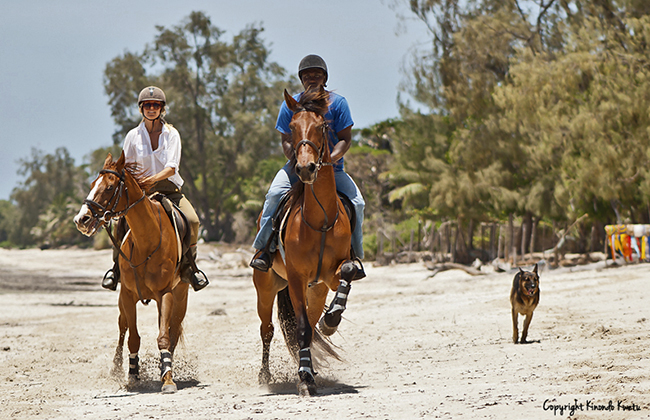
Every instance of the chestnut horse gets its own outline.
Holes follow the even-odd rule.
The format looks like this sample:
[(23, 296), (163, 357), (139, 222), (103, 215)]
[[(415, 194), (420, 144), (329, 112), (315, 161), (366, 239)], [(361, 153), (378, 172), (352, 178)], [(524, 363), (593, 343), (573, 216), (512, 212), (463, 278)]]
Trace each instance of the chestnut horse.
[(110, 152), (97, 178), (92, 184), (90, 192), (74, 221), (79, 231), (86, 236), (93, 236), (113, 218), (124, 216), (130, 229), (121, 245), (119, 262), (121, 286), (119, 296), (119, 338), (114, 361), (114, 369), (121, 372), (123, 346), (127, 330), (129, 331), (129, 381), (133, 383), (139, 379), (138, 353), (140, 345), (140, 337), (138, 333), (136, 304), (139, 300), (146, 304), (150, 300), (155, 300), (158, 308), (159, 333), (157, 339), (161, 360), (162, 393), (176, 392), (177, 388), (172, 379), (172, 355), (182, 333), (182, 322), (186, 313), (189, 285), (181, 280), (177, 269), (180, 254), (174, 229), (161, 204), (150, 199), (144, 193), (151, 186), (144, 183), (134, 164), (125, 164), (124, 151), (117, 162), (113, 162)]
[[(312, 340), (331, 356), (338, 357), (320, 334), (330, 335), (335, 332), (341, 319), (352, 279), (357, 269), (351, 259), (351, 232), (349, 218), (336, 191), (335, 178), (328, 143), (328, 127), (324, 117), (328, 107), (329, 93), (322, 88), (304, 92), (298, 102), (285, 91), (284, 96), (287, 106), (294, 114), (290, 124), (294, 151), (293, 166), (300, 181), (292, 187), (291, 207), (286, 218), (286, 227), (283, 245), (286, 258), (286, 264), (279, 251), (275, 253), (272, 267), (267, 273), (254, 269), (253, 279), (257, 293), (257, 309), (261, 324), (261, 337), (263, 345), (262, 362), (259, 378), (261, 383), (268, 383), (271, 378), (269, 367), (269, 352), (274, 330), (272, 319), (273, 302), (278, 296), (278, 311), (282, 329), (290, 351), (299, 362), (299, 379), (298, 390), (301, 395), (314, 395), (316, 391), (311, 350)], [(325, 303), (329, 290), (336, 291), (334, 299), (324, 315)], [(320, 319), (319, 328), (315, 328)]]

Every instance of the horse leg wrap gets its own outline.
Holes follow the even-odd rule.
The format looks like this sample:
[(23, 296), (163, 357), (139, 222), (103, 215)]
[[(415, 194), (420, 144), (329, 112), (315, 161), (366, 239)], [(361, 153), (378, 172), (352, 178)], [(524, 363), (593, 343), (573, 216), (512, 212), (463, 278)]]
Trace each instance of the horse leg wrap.
[(347, 299), (351, 287), (351, 283), (343, 279), (340, 279), (339, 285), (333, 300), (329, 306), (328, 310), (324, 316), (324, 320), (327, 326), (332, 327), (337, 327), (340, 323), (342, 314), (346, 308)]
[(161, 356), (161, 362), (160, 366), (161, 370), (161, 380), (165, 375), (172, 370), (172, 357), (171, 352), (167, 351), (168, 350), (164, 350), (160, 352)]
[(299, 350), (299, 369), (298, 373), (301, 380), (302, 381), (310, 383), (314, 382), (314, 377), (315, 373), (313, 372), (312, 365), (311, 355), (309, 347)]
[(129, 375), (134, 375), (137, 379), (139, 376), (139, 358), (137, 353), (134, 353), (129, 355)]

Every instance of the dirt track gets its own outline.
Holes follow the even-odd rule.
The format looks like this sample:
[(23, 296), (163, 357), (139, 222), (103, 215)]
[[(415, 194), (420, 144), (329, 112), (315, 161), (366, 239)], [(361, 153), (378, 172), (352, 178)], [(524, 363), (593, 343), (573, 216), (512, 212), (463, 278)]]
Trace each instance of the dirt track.
[(143, 385), (127, 390), (110, 373), (117, 337), (117, 293), (101, 290), (100, 278), (110, 265), (110, 251), (72, 250), (0, 250), (0, 402), (0, 418), (33, 419), (168, 419), (335, 419), (494, 418), (567, 418), (572, 412), (575, 419), (650, 418), (650, 299), (647, 294), (650, 264), (604, 269), (604, 262), (585, 269), (541, 271), (541, 301), (532, 321), (528, 345), (513, 345), (508, 296), (513, 274), (505, 273), (472, 277), (461, 271), (446, 271), (431, 278), (422, 263), (379, 268), (366, 263), (368, 278), (354, 283), (344, 321), (333, 339), (346, 360), (319, 371), (319, 396), (301, 398), (296, 393), (294, 367), (279, 332), (272, 345), (271, 363), (275, 381), (270, 387), (260, 387), (257, 382), (261, 348), (255, 299), (246, 252), (225, 252), (203, 245), (200, 264), (212, 280), (209, 288), (191, 295), (185, 326), (185, 339), (175, 356), (175, 372), (179, 387), (177, 394), (163, 395), (158, 392), (155, 305), (139, 308)]

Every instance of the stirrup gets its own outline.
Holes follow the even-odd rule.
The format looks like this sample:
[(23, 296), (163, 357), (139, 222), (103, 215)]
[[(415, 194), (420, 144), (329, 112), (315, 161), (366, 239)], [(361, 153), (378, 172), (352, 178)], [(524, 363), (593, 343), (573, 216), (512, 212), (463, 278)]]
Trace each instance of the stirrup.
[(263, 272), (267, 272), (270, 268), (272, 264), (271, 263), (272, 255), (264, 250), (261, 250), (256, 253), (251, 261), (249, 265), (253, 268)]
[(106, 289), (114, 291), (116, 290), (118, 281), (115, 278), (115, 274), (113, 269), (109, 269), (106, 273), (103, 278), (102, 283), (102, 287)]
[(357, 268), (357, 270), (351, 280), (351, 281), (355, 280), (359, 280), (365, 278), (366, 274), (363, 265), (361, 261), (356, 255), (352, 249), (351, 250), (351, 259)]
[(194, 291), (197, 292), (201, 290), (206, 287), (209, 283), (207, 277), (203, 271), (199, 270), (199, 272), (201, 276), (201, 278), (200, 278), (193, 272), (191, 272), (190, 277), (190, 283)]

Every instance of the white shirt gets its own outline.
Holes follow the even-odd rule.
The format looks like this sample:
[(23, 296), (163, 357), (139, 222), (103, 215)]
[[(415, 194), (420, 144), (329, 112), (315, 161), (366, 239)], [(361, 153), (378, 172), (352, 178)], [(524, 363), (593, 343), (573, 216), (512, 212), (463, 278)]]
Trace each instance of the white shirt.
[(158, 147), (155, 151), (152, 148), (149, 134), (143, 121), (135, 128), (129, 131), (125, 138), (123, 149), (125, 153), (126, 163), (136, 162), (143, 171), (145, 176), (152, 176), (158, 173), (164, 169), (170, 167), (175, 169), (175, 174), (167, 178), (180, 188), (184, 182), (179, 174), (179, 170), (181, 154), (181, 141), (179, 132), (172, 126), (168, 124), (164, 124), (163, 128), (158, 140)]

